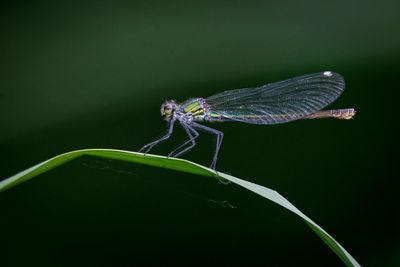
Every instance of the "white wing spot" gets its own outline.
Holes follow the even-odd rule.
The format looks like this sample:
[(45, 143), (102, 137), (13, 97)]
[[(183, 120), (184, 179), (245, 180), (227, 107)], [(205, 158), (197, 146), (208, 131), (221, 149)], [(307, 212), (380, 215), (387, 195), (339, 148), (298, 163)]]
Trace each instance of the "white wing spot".
[(332, 72), (330, 71), (326, 71), (322, 74), (325, 76), (330, 77), (332, 76)]

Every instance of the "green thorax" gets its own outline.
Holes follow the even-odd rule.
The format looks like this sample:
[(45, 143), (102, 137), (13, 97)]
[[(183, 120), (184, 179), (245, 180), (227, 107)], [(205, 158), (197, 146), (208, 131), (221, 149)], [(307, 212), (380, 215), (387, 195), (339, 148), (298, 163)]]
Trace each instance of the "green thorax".
[(182, 104), (181, 106), (184, 113), (188, 113), (192, 114), (193, 118), (193, 120), (200, 121), (207, 120), (209, 117), (209, 113), (210, 113), (208, 104), (206, 102), (203, 98), (193, 98), (195, 99), (190, 99)]

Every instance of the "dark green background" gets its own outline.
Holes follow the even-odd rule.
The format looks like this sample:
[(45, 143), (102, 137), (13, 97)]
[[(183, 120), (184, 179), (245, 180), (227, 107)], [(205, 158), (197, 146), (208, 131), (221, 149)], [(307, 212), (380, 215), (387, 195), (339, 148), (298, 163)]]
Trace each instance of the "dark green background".
[[(333, 104), (334, 108), (357, 108), (357, 116), (352, 121), (312, 120), (272, 126), (262, 126), (231, 123), (212, 125), (225, 133), (218, 166), (220, 170), (277, 190), (330, 233), (364, 266), (394, 266), (400, 264), (399, 228), (396, 178), (398, 150), (394, 149), (398, 135), (398, 113), (400, 46), (400, 1), (200, 1), (193, 3), (174, 1), (121, 2), (92, 1), (9, 1), (0, 5), (0, 123), (1, 179), (63, 152), (84, 148), (114, 148), (134, 151), (163, 133), (167, 127), (159, 113), (159, 106), (166, 99), (182, 100), (195, 96), (207, 96), (228, 89), (255, 86), (303, 74), (327, 70), (339, 72), (346, 78), (347, 87), (341, 98)], [(340, 260), (298, 217), (264, 199), (234, 185), (225, 185), (212, 179), (149, 167), (91, 158), (82, 158), (47, 173), (0, 195), (0, 266), (131, 266), (139, 263), (228, 264), (283, 266), (341, 266)], [(213, 142), (211, 136), (203, 134), (194, 150), (184, 157), (205, 165), (210, 165)], [(155, 149), (154, 153), (165, 154), (184, 139), (184, 132), (179, 129), (169, 143)]]

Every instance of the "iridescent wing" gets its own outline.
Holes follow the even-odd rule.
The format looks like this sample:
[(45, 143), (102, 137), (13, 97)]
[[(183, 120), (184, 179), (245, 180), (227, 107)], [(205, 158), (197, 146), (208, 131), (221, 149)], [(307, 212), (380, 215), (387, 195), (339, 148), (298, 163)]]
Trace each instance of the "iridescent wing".
[(205, 99), (210, 108), (210, 121), (237, 121), (256, 124), (274, 124), (287, 122), (303, 118), (324, 108), (338, 98), (344, 90), (345, 84), (343, 77), (337, 73), (326, 71), (325, 72), (315, 73), (297, 77), (283, 81), (264, 85), (260, 87), (239, 89), (226, 91), (209, 97)]

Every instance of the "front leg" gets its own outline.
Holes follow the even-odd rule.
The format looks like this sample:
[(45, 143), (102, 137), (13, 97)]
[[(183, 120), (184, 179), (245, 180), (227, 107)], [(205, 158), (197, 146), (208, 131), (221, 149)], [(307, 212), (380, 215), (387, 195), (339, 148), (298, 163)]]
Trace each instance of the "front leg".
[(173, 132), (174, 122), (175, 124), (175, 119), (171, 119), (169, 123), (169, 125), (168, 129), (167, 134), (156, 140), (152, 142), (147, 144), (140, 149), (139, 152), (145, 151), (144, 152), (144, 154), (148, 153), (152, 148), (160, 143), (169, 139)]

